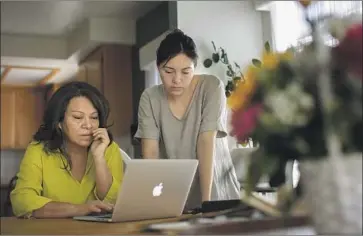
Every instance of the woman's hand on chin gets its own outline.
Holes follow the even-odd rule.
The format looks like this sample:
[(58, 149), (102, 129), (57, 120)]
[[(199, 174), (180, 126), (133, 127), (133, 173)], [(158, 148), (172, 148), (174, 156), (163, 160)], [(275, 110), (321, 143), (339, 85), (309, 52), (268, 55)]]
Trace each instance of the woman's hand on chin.
[(93, 131), (93, 141), (90, 148), (91, 153), (94, 159), (95, 158), (96, 159), (103, 158), (104, 156), (105, 151), (108, 146), (110, 142), (110, 141), (107, 130), (106, 128), (98, 128)]

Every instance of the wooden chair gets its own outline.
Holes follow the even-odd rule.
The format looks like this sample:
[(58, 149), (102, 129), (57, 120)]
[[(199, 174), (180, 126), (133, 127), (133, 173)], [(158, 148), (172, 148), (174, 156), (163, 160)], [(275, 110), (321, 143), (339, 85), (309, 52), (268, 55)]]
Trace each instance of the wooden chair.
[(5, 213), (4, 211), (6, 217), (13, 216), (12, 205), (11, 206), (10, 195), (11, 191), (15, 188), (16, 184), (16, 180), (19, 178), (16, 176), (15, 176), (9, 181), (8, 188), (7, 197), (5, 202), (4, 203), (4, 207)]
[(125, 171), (127, 164), (131, 159), (131, 158), (125, 151), (120, 148), (121, 156), (122, 156), (124, 165), (123, 166), (123, 171)]

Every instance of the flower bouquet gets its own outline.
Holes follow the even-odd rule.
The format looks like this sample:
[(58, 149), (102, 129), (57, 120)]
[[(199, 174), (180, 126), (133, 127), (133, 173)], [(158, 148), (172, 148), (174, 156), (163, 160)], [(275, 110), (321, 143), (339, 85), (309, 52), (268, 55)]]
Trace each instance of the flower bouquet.
[[(319, 233), (333, 233), (362, 232), (362, 153), (362, 116), (362, 23), (361, 16), (334, 17), (330, 16), (315, 18), (309, 17), (309, 1), (301, 1), (307, 21), (311, 27), (312, 42), (297, 48), (291, 48), (283, 52), (273, 52), (266, 45), (261, 60), (254, 59), (247, 69), (243, 78), (228, 97), (228, 104), (233, 111), (231, 123), (233, 129), (231, 134), (241, 141), (249, 137), (259, 143), (259, 149), (252, 153), (247, 172), (247, 184), (244, 188), (248, 196), (263, 175), (275, 175), (289, 160), (297, 160), (301, 165), (302, 190), (311, 208), (312, 217)], [(325, 33), (331, 35), (337, 43), (332, 46), (326, 45), (324, 38)], [(348, 190), (356, 192), (346, 197)]]

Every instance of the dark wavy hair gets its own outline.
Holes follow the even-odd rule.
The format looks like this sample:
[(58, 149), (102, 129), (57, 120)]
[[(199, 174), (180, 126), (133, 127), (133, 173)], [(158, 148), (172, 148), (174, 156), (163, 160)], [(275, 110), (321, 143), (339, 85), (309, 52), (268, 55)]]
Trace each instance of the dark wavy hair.
[(171, 59), (181, 53), (185, 54), (188, 57), (192, 60), (195, 66), (197, 65), (198, 56), (197, 52), (196, 45), (192, 38), (187, 35), (180, 29), (175, 29), (166, 36), (162, 41), (159, 46), (157, 50), (157, 66), (159, 66), (163, 63), (165, 64)]
[[(54, 93), (48, 102), (44, 113), (42, 123), (33, 137), (33, 140), (43, 144), (45, 153), (60, 153), (66, 158), (67, 162), (64, 167), (66, 168), (72, 168), (72, 163), (66, 150), (64, 143), (65, 139), (62, 131), (59, 127), (59, 123), (63, 121), (67, 107), (71, 99), (77, 97), (84, 97), (88, 98), (98, 112), (99, 122), (99, 128), (108, 128), (107, 123), (108, 117), (110, 112), (109, 103), (100, 91), (96, 88), (88, 83), (75, 81), (76, 82), (70, 82), (65, 84)], [(110, 140), (110, 144), (112, 143), (113, 139), (111, 132), (108, 129), (108, 133)]]

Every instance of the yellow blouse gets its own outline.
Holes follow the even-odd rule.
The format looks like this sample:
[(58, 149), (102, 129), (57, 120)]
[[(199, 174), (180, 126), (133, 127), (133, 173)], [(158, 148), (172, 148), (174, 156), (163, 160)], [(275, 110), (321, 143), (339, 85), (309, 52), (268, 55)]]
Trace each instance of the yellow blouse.
[[(59, 154), (46, 154), (43, 149), (43, 144), (31, 143), (26, 150), (25, 154), (21, 162), (15, 189), (11, 193), (10, 197), (14, 214), (17, 216), (29, 216), (33, 211), (42, 207), (46, 204), (52, 201), (76, 204), (82, 204), (92, 200), (97, 200), (95, 176), (95, 170), (92, 156), (88, 155), (86, 170), (85, 174), (80, 182), (73, 177), (70, 171), (64, 168), (64, 164), (65, 158)], [(105, 155), (106, 161), (113, 178), (112, 184), (104, 200), (105, 202), (115, 203), (119, 187), (123, 177), (123, 162), (119, 147), (114, 141), (106, 150)]]

